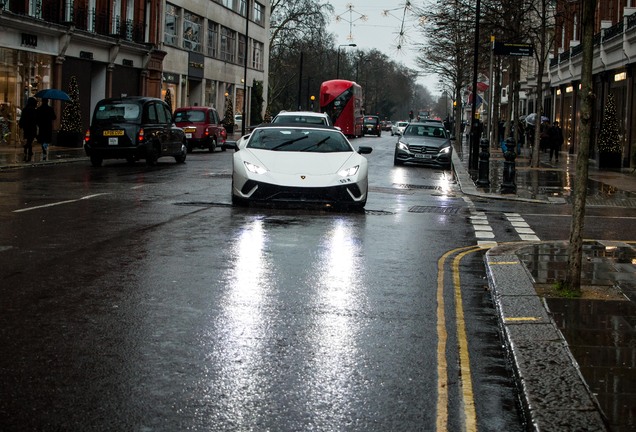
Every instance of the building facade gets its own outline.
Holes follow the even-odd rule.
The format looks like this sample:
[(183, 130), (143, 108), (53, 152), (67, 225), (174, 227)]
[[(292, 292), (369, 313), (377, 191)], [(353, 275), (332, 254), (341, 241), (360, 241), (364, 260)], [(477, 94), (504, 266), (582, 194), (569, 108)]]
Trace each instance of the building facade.
[[(622, 167), (636, 167), (636, 35), (636, 2), (628, 0), (596, 0), (596, 10), (594, 28), (593, 89), (595, 100), (593, 115), (591, 145), (591, 157), (598, 160), (597, 144), (608, 99), (611, 94), (615, 102), (622, 152)], [(579, 141), (581, 95), (580, 88), (582, 56), (581, 37), (582, 31), (580, 9), (581, 1), (559, 0), (557, 4), (555, 31), (555, 50), (550, 62), (549, 76), (553, 105), (554, 118), (560, 122), (563, 128), (567, 148), (572, 152), (576, 151)]]
[[(101, 98), (128, 95), (164, 97), (168, 89), (172, 90), (173, 108), (189, 105), (212, 105), (222, 113), (227, 101), (232, 101), (237, 113), (243, 113), (243, 94), (250, 96), (253, 80), (263, 81), (263, 88), (267, 90), (267, 69), (269, 6), (253, 0), (182, 0), (171, 2), (164, 0), (1, 0), (0, 5), (0, 105), (3, 121), (8, 121), (11, 133), (8, 142), (18, 142), (21, 136), (17, 126), (20, 111), (28, 98), (43, 89), (56, 88), (67, 91), (73, 75), (78, 81), (83, 128), (88, 127), (94, 106)], [(58, 115), (57, 130), (63, 104), (57, 100), (53, 105)]]
[(252, 0), (210, 0), (204, 1), (172, 0), (165, 3), (163, 18), (162, 48), (167, 53), (164, 60), (162, 96), (169, 90), (174, 98), (175, 106), (202, 105), (216, 107), (222, 117), (227, 103), (231, 102), (235, 114), (245, 114), (242, 119), (250, 119), (250, 101), (254, 81), (263, 82), (263, 91), (267, 92), (267, 82), (269, 39), (269, 3)]

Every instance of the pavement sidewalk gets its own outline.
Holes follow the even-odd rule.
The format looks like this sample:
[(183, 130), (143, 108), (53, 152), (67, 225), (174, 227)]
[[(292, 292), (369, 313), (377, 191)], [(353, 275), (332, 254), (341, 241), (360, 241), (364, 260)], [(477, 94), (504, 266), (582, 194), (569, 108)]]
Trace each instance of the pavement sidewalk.
[[(496, 246), (486, 252), (485, 263), (501, 331), (511, 362), (529, 429), (539, 431), (635, 431), (636, 425), (636, 250), (632, 242), (585, 241), (583, 255), (582, 283), (597, 293), (594, 299), (550, 299), (539, 296), (536, 289), (543, 285), (549, 286), (565, 278), (567, 263), (567, 244), (563, 242), (527, 242)], [(547, 153), (541, 154), (539, 168), (531, 168), (522, 150), (516, 161), (516, 194), (501, 194), (504, 158), (500, 149), (491, 149), (488, 187), (480, 187), (475, 184), (479, 174), (468, 169), (468, 144), (464, 141), (455, 147), (453, 158), (454, 170), (463, 193), (483, 198), (566, 205), (570, 203), (573, 180), (575, 176), (575, 157), (562, 151), (559, 162), (550, 162)], [(587, 206), (636, 207), (636, 175), (630, 170), (600, 171), (591, 163), (589, 172)]]

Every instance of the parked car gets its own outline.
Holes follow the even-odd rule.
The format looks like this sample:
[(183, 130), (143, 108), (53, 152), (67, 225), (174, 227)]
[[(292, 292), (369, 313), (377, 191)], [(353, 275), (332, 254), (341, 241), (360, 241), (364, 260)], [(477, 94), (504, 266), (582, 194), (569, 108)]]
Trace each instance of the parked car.
[(444, 127), (433, 123), (410, 123), (398, 140), (396, 144), (394, 156), (394, 165), (401, 165), (408, 162), (429, 165), (438, 166), (446, 169), (450, 169), (452, 160), (452, 148), (448, 132)]
[(392, 122), (387, 120), (388, 121), (382, 121), (381, 124), (381, 129), (384, 131), (388, 131), (390, 132), (392, 128)]
[(363, 117), (363, 136), (368, 134), (372, 135), (381, 136), (381, 132), (380, 121), (378, 116), (370, 116), (368, 115)]
[(334, 126), (328, 114), (324, 113), (309, 111), (282, 111), (273, 118), (271, 123), (276, 124), (280, 123), (291, 124), (302, 124), (306, 125), (315, 124), (319, 125)]
[(341, 131), (333, 127), (319, 125), (281, 124), (260, 125), (250, 135), (243, 137), (234, 145), (232, 185), (232, 202), (236, 205), (255, 203), (277, 203), (330, 206), (362, 209), (366, 205), (368, 191), (367, 160), (362, 154), (370, 154), (373, 148), (362, 146), (356, 151)]
[(403, 132), (406, 127), (409, 123), (410, 122), (402, 121), (398, 121), (392, 125), (391, 134), (392, 136), (397, 135), (402, 135)]
[(169, 106), (161, 99), (149, 97), (123, 97), (100, 100), (96, 105), (90, 127), (85, 136), (84, 145), (86, 153), (90, 158), (92, 165), (96, 167), (101, 166), (104, 159), (126, 159), (130, 164), (140, 159), (145, 159), (147, 165), (155, 165), (158, 158), (165, 156), (175, 157), (176, 162), (181, 163), (185, 162), (187, 153), (185, 134), (183, 130), (175, 125)]
[(188, 152), (192, 152), (195, 149), (206, 149), (210, 152), (214, 152), (217, 147), (225, 150), (224, 146), (227, 136), (226, 130), (222, 124), (221, 119), (217, 111), (211, 107), (194, 106), (175, 109), (174, 117), (176, 125), (184, 130)]

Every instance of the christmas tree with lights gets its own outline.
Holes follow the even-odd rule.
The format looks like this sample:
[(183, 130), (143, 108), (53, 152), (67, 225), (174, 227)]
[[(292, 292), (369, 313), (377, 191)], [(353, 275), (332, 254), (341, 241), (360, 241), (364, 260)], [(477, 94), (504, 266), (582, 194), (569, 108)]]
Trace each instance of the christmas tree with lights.
[(165, 98), (164, 100), (169, 107), (171, 112), (173, 111), (172, 99), (171, 90), (169, 89), (167, 89), (165, 94)]
[(603, 120), (598, 140), (599, 160), (599, 167), (620, 167), (621, 161), (621, 153), (622, 149), (615, 104), (614, 96), (610, 93), (608, 96), (604, 111)]
[(82, 147), (83, 129), (81, 115), (81, 110), (79, 98), (79, 88), (76, 76), (72, 76), (70, 80), (68, 93), (70, 100), (65, 102), (62, 114), (60, 128), (57, 135), (57, 145), (73, 147)]
[(67, 132), (82, 132), (81, 112), (79, 98), (79, 90), (77, 80), (75, 76), (72, 76), (69, 85), (69, 89), (68, 94), (71, 100), (66, 102), (62, 114), (60, 130)]
[(234, 111), (232, 101), (229, 97), (229, 95), (227, 95), (225, 100), (226, 104), (226, 108), (223, 120), (223, 124), (228, 132), (233, 132), (234, 122)]

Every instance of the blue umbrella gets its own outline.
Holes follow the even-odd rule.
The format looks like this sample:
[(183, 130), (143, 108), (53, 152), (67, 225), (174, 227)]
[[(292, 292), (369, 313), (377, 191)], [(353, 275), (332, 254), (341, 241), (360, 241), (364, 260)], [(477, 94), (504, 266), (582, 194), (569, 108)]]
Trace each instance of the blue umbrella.
[(65, 101), (69, 101), (71, 100), (68, 94), (61, 90), (57, 89), (46, 89), (40, 91), (35, 94), (35, 97), (46, 99), (52, 99)]

